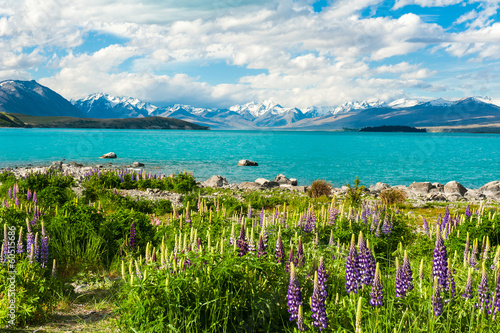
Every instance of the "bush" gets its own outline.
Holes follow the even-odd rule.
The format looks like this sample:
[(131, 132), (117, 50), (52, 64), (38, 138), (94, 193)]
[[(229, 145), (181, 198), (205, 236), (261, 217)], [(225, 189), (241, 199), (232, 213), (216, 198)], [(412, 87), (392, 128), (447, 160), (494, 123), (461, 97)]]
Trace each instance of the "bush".
[(360, 181), (358, 177), (357, 175), (354, 181), (354, 187), (350, 186), (352, 185), (348, 183), (345, 185), (348, 187), (345, 199), (346, 206), (359, 207), (361, 206), (362, 200), (362, 195), (365, 188), (364, 186), (360, 186)]
[(324, 180), (315, 180), (312, 184), (307, 193), (311, 198), (317, 198), (321, 196), (330, 196), (332, 191), (332, 187), (329, 183)]
[(400, 189), (391, 188), (383, 191), (380, 194), (380, 198), (383, 204), (386, 205), (391, 205), (405, 202), (407, 198), (406, 192), (404, 190)]

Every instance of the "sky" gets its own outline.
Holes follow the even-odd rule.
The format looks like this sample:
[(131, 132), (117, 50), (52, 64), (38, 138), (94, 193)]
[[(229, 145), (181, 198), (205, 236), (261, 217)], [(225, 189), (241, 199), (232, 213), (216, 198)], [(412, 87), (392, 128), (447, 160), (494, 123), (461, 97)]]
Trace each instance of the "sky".
[(285, 107), (332, 106), (351, 101), (378, 100), (389, 102), (402, 98), (434, 98), (457, 99), (472, 96), (500, 97), (500, 42), (499, 1), (415, 0), (382, 1), (378, 0), (281, 0), (275, 1), (251, 0), (121, 0), (0, 0), (0, 79), (36, 80), (69, 99), (78, 99), (93, 93), (103, 92), (115, 96), (131, 96), (162, 106), (177, 104), (187, 104), (199, 107), (224, 107), (251, 102), (273, 101)]

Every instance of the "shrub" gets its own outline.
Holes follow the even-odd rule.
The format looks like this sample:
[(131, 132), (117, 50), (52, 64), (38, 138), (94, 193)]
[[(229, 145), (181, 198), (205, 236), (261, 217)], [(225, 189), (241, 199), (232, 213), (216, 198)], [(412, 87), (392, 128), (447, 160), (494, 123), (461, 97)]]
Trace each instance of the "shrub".
[(332, 190), (332, 186), (327, 182), (324, 180), (315, 180), (312, 184), (307, 193), (310, 197), (315, 198), (317, 198), (321, 196), (328, 196), (330, 195)]
[(407, 198), (406, 192), (404, 190), (400, 189), (390, 188), (392, 189), (383, 190), (380, 194), (380, 198), (383, 204), (386, 205), (391, 205), (400, 203), (404, 203)]
[(348, 187), (345, 199), (346, 206), (358, 207), (361, 205), (362, 201), (362, 195), (365, 188), (364, 186), (360, 186), (360, 181), (358, 177), (357, 175), (354, 181), (354, 187), (350, 186), (352, 185), (348, 183), (345, 185)]

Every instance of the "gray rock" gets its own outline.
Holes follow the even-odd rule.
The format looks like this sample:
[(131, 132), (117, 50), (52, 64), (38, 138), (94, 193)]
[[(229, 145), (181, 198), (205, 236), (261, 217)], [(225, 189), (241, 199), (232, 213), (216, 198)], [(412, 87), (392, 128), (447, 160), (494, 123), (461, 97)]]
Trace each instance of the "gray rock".
[(424, 194), (429, 193), (432, 187), (432, 184), (429, 182), (413, 182), (409, 187), (410, 190), (414, 192)]
[(440, 193), (429, 193), (426, 197), (426, 201), (448, 201), (447, 197), (444, 194)]
[(298, 184), (298, 183), (297, 179), (293, 178), (290, 178), (291, 184), (293, 186), (297, 186)]
[(77, 167), (83, 167), (83, 164), (75, 163), (77, 162), (72, 161), (71, 163), (70, 161), (70, 166)]
[(493, 196), (500, 195), (500, 181), (492, 181), (479, 188), (479, 191), (486, 195), (487, 196)]
[(463, 196), (460, 194), (456, 192), (450, 194), (446, 194), (446, 196), (447, 200), (453, 202), (457, 201), (461, 201), (465, 200)]
[(270, 182), (269, 180), (263, 178), (259, 178), (255, 180), (255, 184), (256, 183), (260, 185), (263, 185)]
[(50, 171), (63, 171), (63, 166), (62, 168), (63, 162), (61, 161), (54, 161), (50, 167), (49, 168)]
[(239, 190), (240, 189), (245, 190), (256, 190), (263, 189), (263, 187), (261, 185), (254, 182), (244, 182), (238, 185)]
[(307, 186), (297, 186), (293, 188), (295, 189), (294, 190), (301, 193), (305, 193), (307, 192), (309, 187)]
[(369, 187), (369, 191), (373, 194), (377, 194), (383, 191), (384, 190), (389, 189), (390, 187), (388, 184), (380, 182), (378, 182), (374, 185), (372, 185)]
[(275, 177), (274, 181), (280, 184), (280, 185), (283, 184), (292, 185), (292, 183), (291, 179), (288, 179), (285, 175), (281, 174), (280, 174)]
[(109, 152), (109, 153), (103, 155), (99, 158), (117, 158), (117, 155), (113, 152)]
[(458, 194), (463, 197), (467, 191), (467, 189), (459, 183), (455, 181), (449, 181), (444, 187), (444, 193), (447, 194)]
[(255, 182), (263, 187), (268, 189), (278, 187), (281, 185), (279, 183), (274, 181), (270, 181), (266, 179), (262, 178), (258, 178), (260, 179), (255, 180)]
[(139, 167), (144, 167), (145, 165), (143, 163), (139, 162), (133, 162), (132, 167), (136, 168)]
[(258, 166), (258, 163), (256, 162), (245, 159), (238, 161), (238, 166)]
[(464, 197), (469, 201), (480, 201), (486, 199), (486, 195), (482, 193), (478, 190), (474, 189), (470, 189), (465, 193)]
[(218, 188), (229, 185), (229, 184), (225, 178), (219, 175), (214, 175), (207, 180), (203, 182), (202, 183), (203, 186), (206, 187)]

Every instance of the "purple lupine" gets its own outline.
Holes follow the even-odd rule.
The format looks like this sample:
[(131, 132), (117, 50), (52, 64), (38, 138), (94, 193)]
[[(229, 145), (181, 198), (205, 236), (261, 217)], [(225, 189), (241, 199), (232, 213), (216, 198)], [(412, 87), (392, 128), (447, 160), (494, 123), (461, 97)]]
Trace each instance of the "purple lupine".
[(331, 231), (328, 245), (331, 246), (335, 245), (334, 244), (333, 231), (332, 229)]
[(8, 190), (8, 195), (9, 199), (12, 199), (13, 197), (12, 193), (12, 189), (10, 186)]
[(447, 207), (446, 207), (444, 216), (442, 222), (442, 230), (447, 229), (448, 227), (450, 216), (449, 208)]
[(325, 304), (326, 298), (324, 298), (321, 292), (322, 288), (324, 291), (326, 288), (325, 286), (321, 286), (318, 277), (318, 272), (315, 272), (314, 279), (314, 285), (313, 292), (311, 300), (311, 309), (313, 322), (313, 326), (319, 328), (320, 332), (328, 327), (328, 322), (326, 312), (326, 308)]
[(299, 312), (299, 307), (302, 303), (302, 296), (299, 283), (297, 277), (295, 267), (292, 262), (290, 265), (290, 279), (287, 296), (287, 301), (288, 311), (290, 315), (289, 321), (297, 320)]
[(480, 283), (478, 287), (477, 295), (476, 300), (475, 307), (480, 309), (480, 311), (486, 310), (484, 311), (486, 311), (490, 308), (491, 304), (490, 303), (490, 295), (488, 287), (487, 272), (486, 268), (485, 263), (483, 263), (482, 268), (482, 275)]
[(130, 228), (130, 247), (131, 251), (134, 251), (136, 247), (136, 225), (134, 220)]
[(328, 221), (330, 225), (334, 225), (336, 223), (337, 217), (339, 213), (337, 209), (332, 205), (328, 210)]
[(448, 258), (448, 265), (447, 280), (447, 284), (448, 288), (447, 290), (450, 294), (450, 299), (452, 300), (455, 298), (456, 294), (456, 287), (455, 280), (453, 274), (454, 272), (451, 267), (451, 258)]
[(34, 191), (32, 201), (36, 204), (38, 203), (38, 199), (37, 196), (36, 191)]
[(28, 188), (27, 193), (27, 201), (30, 201), (32, 197), (32, 193)]
[(359, 269), (359, 263), (356, 248), (355, 241), (355, 237), (353, 233), (351, 241), (350, 251), (346, 261), (346, 266), (345, 277), (346, 281), (345, 284), (347, 293), (353, 292), (356, 294), (361, 285)]
[(405, 298), (407, 290), (406, 289), (406, 283), (402, 267), (399, 263), (399, 261), (397, 257), (395, 262), (396, 264), (395, 289), (395, 293), (397, 298)]
[(260, 214), (260, 226), (263, 227), (264, 225), (264, 207), (262, 207)]
[(410, 291), (413, 290), (413, 281), (412, 270), (410, 264), (409, 258), (406, 249), (404, 252), (404, 258), (402, 268), (402, 272), (404, 277), (405, 283), (405, 287), (406, 291)]
[(34, 259), (36, 262), (40, 262), (40, 246), (38, 240), (38, 231), (35, 235), (34, 248)]
[(433, 312), (436, 317), (441, 315), (443, 311), (443, 300), (441, 294), (441, 290), (442, 288), (438, 281), (438, 277), (434, 277), (434, 290), (432, 298), (432, 308)]
[(49, 251), (49, 238), (47, 234), (46, 233), (45, 227), (43, 221), (42, 224), (42, 233), (40, 249), (40, 260), (42, 267), (46, 267), (48, 263)]
[(308, 214), (307, 215), (306, 221), (304, 225), (304, 231), (308, 233), (313, 231), (315, 229), (316, 225), (316, 217), (313, 209), (311, 208)]
[(494, 307), (493, 312), (495, 314), (500, 311), (500, 269), (497, 269), (495, 275), (495, 293), (494, 297), (495, 303), (491, 305)]
[(305, 263), (305, 258), (303, 249), (303, 245), (302, 240), (300, 235), (299, 237), (297, 251), (297, 255), (295, 261), (295, 265), (296, 263), (297, 267), (303, 267)]
[(361, 279), (361, 283), (365, 285), (371, 285), (373, 281), (375, 273), (375, 260), (373, 255), (370, 249), (367, 245), (362, 233), (361, 231), (358, 238), (358, 260), (359, 268)]
[(467, 218), (470, 218), (472, 215), (472, 213), (468, 204), (465, 211), (465, 213), (464, 213)]
[(423, 227), (424, 231), (428, 237), (429, 235), (429, 226), (427, 221), (422, 215), (423, 223)]
[(463, 298), (466, 298), (471, 299), (472, 297), (472, 274), (473, 270), (474, 269), (470, 268), (468, 270), (468, 275), (465, 289), (463, 294), (462, 295)]
[(477, 237), (473, 242), (473, 247), (472, 252), (469, 258), (469, 265), (472, 267), (476, 267), (477, 263), (478, 246), (478, 242)]
[(327, 287), (326, 283), (327, 283), (328, 274), (327, 274), (325, 266), (323, 257), (320, 257), (320, 260), (317, 272), (318, 272), (318, 280), (320, 287), (320, 295), (326, 300), (328, 296)]
[(249, 203), (248, 208), (247, 218), (251, 218), (252, 216), (252, 208), (250, 204)]
[(31, 251), (34, 246), (34, 236), (31, 230), (31, 227), (28, 219), (26, 219), (27, 229), (27, 245), (26, 250), (27, 248), (27, 254), (30, 255), (31, 253)]
[(257, 257), (266, 257), (267, 255), (267, 251), (266, 253), (264, 243), (263, 238), (261, 233), (259, 237), (258, 250)]
[(19, 199), (17, 196), (15, 199), (15, 203), (16, 207), (20, 207), (19, 206), (20, 202), (19, 204)]
[(278, 237), (276, 243), (275, 249), (276, 261), (277, 262), (281, 264), (285, 262), (286, 256), (285, 258), (285, 253), (281, 237), (281, 233), (278, 233)]
[(294, 250), (293, 246), (290, 246), (290, 253), (289, 258), (286, 264), (286, 270), (289, 271), (290, 271), (291, 264), (293, 264), (294, 260)]
[(240, 231), (240, 235), (236, 243), (237, 247), (239, 248), (238, 255), (239, 256), (241, 257), (247, 254), (249, 249), (248, 248), (248, 244), (246, 240), (245, 231), (245, 225), (246, 224), (242, 223)]
[(448, 265), (447, 256), (447, 252), (446, 247), (442, 238), (441, 233), (439, 228), (436, 228), (436, 245), (434, 250), (433, 267), (433, 278), (436, 277), (440, 286), (441, 286), (443, 290), (447, 289)]
[(22, 235), (23, 228), (21, 227), (19, 232), (19, 236), (17, 244), (17, 253), (20, 254), (24, 252), (24, 246), (23, 237), (23, 233)]
[(379, 263), (376, 264), (375, 276), (370, 294), (370, 299), (369, 303), (372, 307), (376, 307), (383, 306), (384, 304), (384, 294)]

